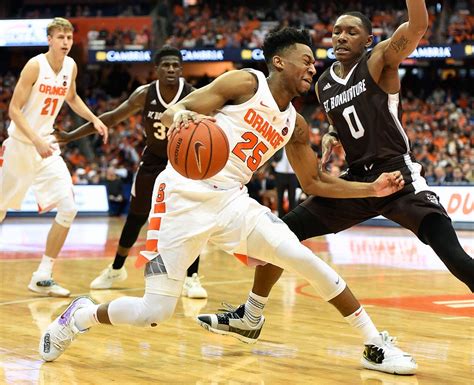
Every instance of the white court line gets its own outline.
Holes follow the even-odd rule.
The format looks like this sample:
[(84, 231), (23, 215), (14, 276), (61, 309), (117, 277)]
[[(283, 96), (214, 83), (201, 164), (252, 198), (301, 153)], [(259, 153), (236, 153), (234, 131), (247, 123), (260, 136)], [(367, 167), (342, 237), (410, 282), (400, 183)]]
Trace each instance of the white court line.
[(460, 316), (455, 316), (453, 317), (439, 317), (442, 319), (447, 320), (451, 320), (466, 319), (470, 319), (470, 317)]

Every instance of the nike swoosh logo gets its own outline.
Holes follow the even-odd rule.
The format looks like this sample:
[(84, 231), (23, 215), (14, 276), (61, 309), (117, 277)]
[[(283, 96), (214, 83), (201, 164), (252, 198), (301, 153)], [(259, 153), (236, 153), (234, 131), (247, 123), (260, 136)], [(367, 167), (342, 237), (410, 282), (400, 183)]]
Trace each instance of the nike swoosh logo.
[(269, 108), (269, 106), (265, 104), (261, 101), (260, 104), (264, 107)]
[(355, 314), (356, 317), (360, 315), (363, 309), (362, 308), (357, 312)]
[(202, 142), (196, 141), (194, 145), (194, 149), (195, 157), (198, 169), (200, 173), (202, 172), (201, 157), (200, 153), (202, 148), (205, 146), (201, 143)]
[(339, 276), (336, 282), (335, 281), (336, 285), (339, 284), (340, 278)]

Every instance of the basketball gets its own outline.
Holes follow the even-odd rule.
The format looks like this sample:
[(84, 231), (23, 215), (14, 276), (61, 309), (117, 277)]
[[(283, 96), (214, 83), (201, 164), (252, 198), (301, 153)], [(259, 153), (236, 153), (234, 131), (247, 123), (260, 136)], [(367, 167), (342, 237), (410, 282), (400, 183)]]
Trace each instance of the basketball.
[(229, 156), (229, 145), (225, 132), (214, 122), (206, 119), (196, 124), (190, 121), (188, 129), (183, 128), (178, 132), (174, 133), (169, 139), (167, 150), (169, 160), (174, 169), (182, 175), (191, 179), (199, 180), (211, 178), (224, 168)]

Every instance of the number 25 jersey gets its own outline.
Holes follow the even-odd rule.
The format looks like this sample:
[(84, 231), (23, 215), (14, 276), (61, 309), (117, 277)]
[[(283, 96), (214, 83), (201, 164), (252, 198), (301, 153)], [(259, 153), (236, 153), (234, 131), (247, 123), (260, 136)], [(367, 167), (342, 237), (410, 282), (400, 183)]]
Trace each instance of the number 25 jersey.
[[(75, 63), (73, 59), (67, 56), (65, 58), (60, 72), (56, 74), (51, 67), (44, 53), (40, 54), (31, 59), (39, 62), (39, 72), (38, 77), (32, 88), (29, 97), (21, 111), (32, 129), (37, 132), (40, 137), (44, 138), (50, 135), (53, 131), (53, 124), (58, 114), (69, 91), (72, 79), (73, 70)], [(30, 143), (29, 139), (22, 131), (18, 129), (12, 120), (8, 129), (9, 136)]]
[(350, 168), (358, 168), (408, 153), (410, 149), (409, 140), (400, 122), (402, 112), (399, 93), (393, 94), (387, 94), (376, 84), (369, 72), (367, 62), (371, 54), (367, 52), (351, 70), (344, 80), (334, 72), (335, 63), (321, 75), (318, 81), (318, 92), (319, 98), (326, 112), (333, 122), (346, 153), (346, 159)]
[(296, 118), (296, 112), (291, 102), (284, 111), (280, 110), (270, 90), (264, 74), (257, 70), (245, 69), (255, 75), (258, 81), (258, 89), (251, 99), (241, 104), (235, 105), (225, 105), (215, 113), (216, 122), (225, 132), (229, 141), (230, 153), (225, 168), (214, 177), (205, 181), (223, 188), (229, 188), (243, 184), (247, 184), (256, 170), (267, 161), (281, 148), (287, 143), (293, 134)]

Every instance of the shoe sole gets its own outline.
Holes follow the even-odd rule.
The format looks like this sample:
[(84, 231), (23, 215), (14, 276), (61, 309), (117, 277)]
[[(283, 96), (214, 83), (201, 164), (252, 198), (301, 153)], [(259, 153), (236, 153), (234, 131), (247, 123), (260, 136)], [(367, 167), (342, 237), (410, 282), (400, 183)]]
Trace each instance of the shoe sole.
[(381, 365), (377, 364), (375, 364), (367, 360), (363, 357), (362, 356), (361, 363), (362, 365), (365, 369), (377, 371), (391, 374), (400, 375), (412, 375), (416, 374), (417, 367), (413, 368), (409, 368), (397, 367), (391, 369), (385, 368)]
[(221, 330), (213, 328), (211, 326), (204, 322), (196, 318), (196, 322), (202, 327), (207, 330), (216, 334), (234, 337), (242, 342), (249, 344), (254, 344), (259, 340), (257, 339), (252, 339), (241, 335), (236, 333)]
[(49, 291), (44, 291), (38, 290), (33, 286), (29, 285), (28, 284), (28, 289), (33, 292), (37, 294), (42, 294), (40, 295), (47, 296), (61, 298), (65, 298), (70, 297), (70, 296), (71, 293), (69, 291), (67, 295), (62, 295)]

